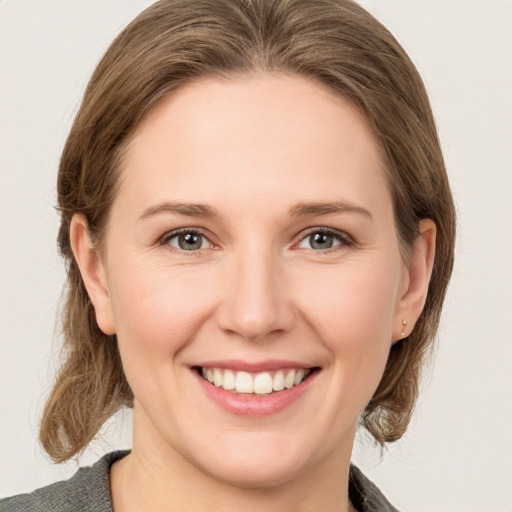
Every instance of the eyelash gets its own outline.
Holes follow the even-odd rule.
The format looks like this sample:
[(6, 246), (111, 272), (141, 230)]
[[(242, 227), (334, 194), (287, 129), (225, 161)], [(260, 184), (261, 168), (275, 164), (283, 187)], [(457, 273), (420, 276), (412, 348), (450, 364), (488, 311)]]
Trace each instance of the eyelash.
[(345, 232), (334, 230), (329, 228), (321, 227), (315, 227), (307, 230), (301, 233), (299, 240), (292, 245), (295, 247), (303, 241), (312, 235), (317, 233), (326, 234), (331, 236), (340, 243), (336, 246), (323, 250), (316, 250), (312, 248), (308, 249), (316, 254), (329, 254), (335, 251), (341, 250), (341, 249), (354, 246), (355, 244), (355, 240)]
[(169, 243), (171, 239), (175, 238), (182, 234), (194, 234), (199, 235), (205, 238), (209, 243), (211, 249), (214, 244), (210, 239), (205, 233), (204, 231), (198, 228), (182, 228), (165, 234), (159, 241), (159, 245), (165, 246), (165, 245), (175, 252), (184, 253), (190, 256), (196, 255), (202, 250), (189, 250), (189, 251), (181, 249), (181, 250), (174, 247), (171, 247)]
[[(317, 254), (327, 254), (345, 248), (354, 246), (356, 242), (353, 238), (346, 233), (328, 228), (322, 227), (314, 227), (302, 232), (294, 243), (292, 247), (295, 248), (302, 242), (312, 235), (319, 233), (326, 234), (331, 236), (340, 244), (324, 250), (306, 249)], [(210, 244), (209, 248), (213, 248), (214, 243), (210, 239), (208, 235), (202, 230), (198, 228), (182, 228), (166, 234), (158, 240), (159, 245), (166, 246), (175, 252), (184, 253), (190, 256), (196, 255), (202, 251), (201, 249), (188, 251), (171, 247), (169, 243), (172, 239), (177, 237), (182, 234), (195, 234), (204, 237)]]

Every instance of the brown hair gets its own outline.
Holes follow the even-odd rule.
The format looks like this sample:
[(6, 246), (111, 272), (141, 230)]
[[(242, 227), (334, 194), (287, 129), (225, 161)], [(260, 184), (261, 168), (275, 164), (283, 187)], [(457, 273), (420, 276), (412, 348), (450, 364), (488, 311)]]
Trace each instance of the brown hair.
[(290, 73), (311, 78), (326, 84), (358, 106), (368, 119), (385, 154), (399, 237), (406, 252), (418, 234), (418, 221), (428, 217), (437, 224), (436, 257), (425, 308), (410, 336), (394, 344), (380, 385), (364, 412), (360, 421), (381, 445), (399, 439), (406, 431), (417, 396), (420, 372), (424, 358), (433, 343), (453, 263), (455, 220), (453, 204), (435, 125), (425, 88), (415, 67), (394, 37), (372, 16), (351, 0), (160, 0), (138, 16), (113, 42), (92, 76), (63, 151), (58, 178), (58, 198), (62, 221), (57, 242), (67, 263), (67, 293), (62, 315), (66, 357), (44, 410), (40, 432), (41, 444), (55, 461), (64, 461), (84, 449), (107, 419), (123, 406), (132, 406), (133, 396), (124, 375), (115, 337), (103, 334), (97, 326), (95, 315), (70, 248), (69, 231), (72, 215), (78, 212), (86, 217), (92, 238), (100, 244), (108, 222), (110, 208), (115, 197), (120, 164), (124, 148), (145, 115), (170, 92), (194, 80), (209, 75), (230, 76), (258, 71)]

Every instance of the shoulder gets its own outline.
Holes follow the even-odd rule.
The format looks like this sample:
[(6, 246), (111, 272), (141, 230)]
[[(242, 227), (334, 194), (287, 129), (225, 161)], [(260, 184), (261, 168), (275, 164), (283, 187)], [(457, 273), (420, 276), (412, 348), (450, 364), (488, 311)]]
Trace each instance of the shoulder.
[(368, 479), (356, 466), (351, 465), (350, 471), (349, 490), (349, 495), (352, 502), (359, 512), (398, 512), (398, 510), (392, 506), (375, 484)]
[(75, 475), (68, 480), (55, 483), (28, 494), (23, 494), (0, 500), (0, 512), (112, 512), (109, 482), (109, 471), (112, 464), (127, 454), (127, 451), (119, 451), (107, 454), (92, 466), (79, 469)]

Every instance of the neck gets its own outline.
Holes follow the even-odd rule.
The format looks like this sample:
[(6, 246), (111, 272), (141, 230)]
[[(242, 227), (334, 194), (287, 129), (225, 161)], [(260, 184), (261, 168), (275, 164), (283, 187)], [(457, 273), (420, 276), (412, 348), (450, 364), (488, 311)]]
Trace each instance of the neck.
[(220, 510), (224, 512), (262, 512), (311, 512), (321, 510), (325, 512), (355, 512), (348, 499), (348, 470), (345, 478), (339, 471), (332, 474), (335, 478), (312, 481), (310, 475), (271, 488), (243, 488), (216, 481), (211, 477), (189, 480), (177, 471), (162, 471), (156, 467), (147, 465), (147, 460), (140, 458), (133, 452), (113, 466), (111, 474), (111, 482), (114, 512), (130, 512), (138, 510), (149, 510), (153, 512), (166, 512), (170, 510), (186, 510), (192, 512), (212, 512)]
[(211, 512), (215, 511), (232, 512), (243, 510), (247, 512), (259, 512), (263, 510), (270, 512), (311, 512), (321, 510), (327, 512), (354, 512), (348, 499), (348, 472), (346, 480), (336, 473), (336, 484), (334, 488), (326, 481), (314, 483), (308, 480), (305, 486), (302, 479), (270, 488), (241, 488), (221, 482), (211, 482), (209, 478), (204, 483), (187, 481), (174, 471), (169, 472), (170, 476), (165, 476), (154, 467), (146, 469), (137, 459), (136, 454), (132, 453), (114, 465), (111, 475), (113, 506), (114, 512), (131, 512), (137, 510), (151, 510), (151, 512), (166, 512), (170, 510), (187, 510), (191, 512)]
[(243, 484), (224, 480), (206, 471), (197, 464), (168, 445), (154, 442), (147, 436), (139, 438), (135, 428), (132, 453), (115, 464), (111, 471), (111, 487), (114, 512), (129, 512), (148, 509), (152, 512), (166, 512), (170, 510), (186, 510), (190, 512), (238, 512), (242, 510), (246, 512), (310, 512), (321, 510), (325, 512), (351, 512), (348, 496), (350, 458), (353, 438), (340, 448), (336, 448), (320, 461), (280, 481), (262, 485)]

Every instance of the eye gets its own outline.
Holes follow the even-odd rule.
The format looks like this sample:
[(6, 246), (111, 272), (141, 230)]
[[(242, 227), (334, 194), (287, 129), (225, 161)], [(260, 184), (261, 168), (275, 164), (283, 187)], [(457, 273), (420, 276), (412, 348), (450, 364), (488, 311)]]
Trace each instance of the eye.
[(204, 235), (196, 231), (187, 230), (189, 231), (183, 231), (166, 236), (162, 242), (174, 248), (184, 251), (198, 251), (198, 250), (210, 248), (212, 245)]
[(310, 249), (321, 252), (329, 250), (339, 246), (348, 246), (352, 245), (352, 242), (347, 235), (328, 230), (317, 229), (309, 232), (296, 246), (302, 249)]

